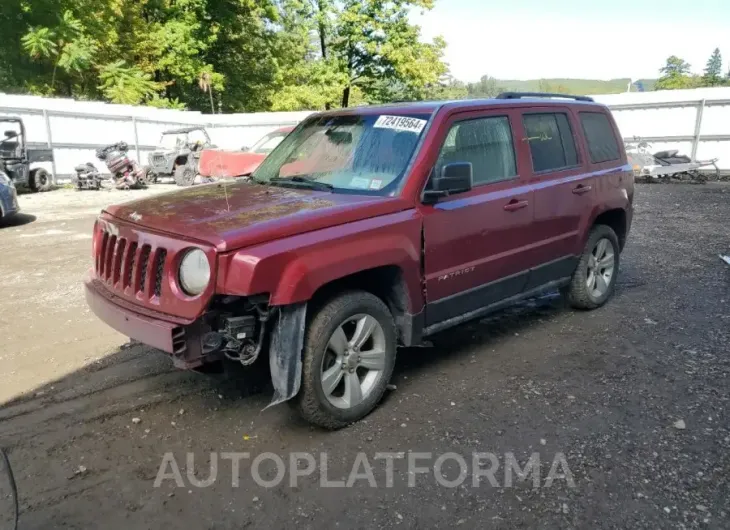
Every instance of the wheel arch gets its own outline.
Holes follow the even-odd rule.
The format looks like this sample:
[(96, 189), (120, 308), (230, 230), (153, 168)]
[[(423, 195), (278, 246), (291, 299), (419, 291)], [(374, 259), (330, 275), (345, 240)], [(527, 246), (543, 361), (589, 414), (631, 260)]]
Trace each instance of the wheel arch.
[(621, 208), (613, 208), (605, 211), (596, 216), (591, 226), (602, 225), (609, 226), (616, 234), (619, 241), (620, 250), (623, 250), (626, 242), (628, 231), (628, 223), (627, 214), (625, 210)]
[(414, 331), (420, 333), (418, 326), (418, 315), (412, 315), (409, 311), (412, 299), (403, 269), (399, 265), (391, 264), (375, 267), (355, 272), (329, 281), (318, 287), (314, 292), (308, 303), (312, 314), (335, 296), (346, 291), (361, 290), (371, 293), (385, 303), (392, 314), (398, 335), (399, 344), (410, 345), (415, 342)]

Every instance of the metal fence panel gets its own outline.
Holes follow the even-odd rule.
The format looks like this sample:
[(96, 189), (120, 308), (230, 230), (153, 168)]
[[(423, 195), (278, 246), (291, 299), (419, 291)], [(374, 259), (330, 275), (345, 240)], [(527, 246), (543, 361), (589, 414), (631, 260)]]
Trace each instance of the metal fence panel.
[[(156, 146), (163, 131), (181, 126), (202, 125), (206, 127), (213, 143), (220, 148), (235, 149), (251, 145), (264, 135), (280, 127), (294, 125), (306, 117), (310, 112), (296, 112), (205, 115), (195, 111), (184, 111), (30, 96), (0, 94), (0, 115), (20, 116), (25, 121), (29, 143), (53, 147), (56, 168), (47, 163), (47, 169), (54, 170), (57, 180), (64, 180), (72, 176), (74, 166), (88, 161), (97, 162), (94, 153), (97, 148), (120, 141), (130, 144), (130, 155), (145, 165), (148, 153)], [(624, 138), (629, 140), (636, 136), (649, 140), (654, 150), (677, 149), (686, 154), (696, 154), (698, 159), (719, 158), (721, 170), (730, 170), (730, 88), (712, 88), (593, 96), (597, 101), (607, 104), (612, 110)]]

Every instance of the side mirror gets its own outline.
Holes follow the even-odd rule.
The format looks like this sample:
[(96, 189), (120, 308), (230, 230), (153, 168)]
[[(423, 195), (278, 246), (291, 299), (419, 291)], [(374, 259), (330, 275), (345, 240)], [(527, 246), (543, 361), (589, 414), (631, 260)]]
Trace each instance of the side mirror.
[(12, 138), (14, 138), (18, 136), (17, 132), (10, 130), (8, 130), (4, 132), (4, 136), (9, 139)]
[(250, 151), (251, 147), (245, 145), (240, 148), (240, 151), (246, 152)]
[(450, 163), (443, 167), (441, 174), (432, 178), (432, 184), (431, 189), (425, 190), (423, 197), (425, 203), (433, 203), (437, 202), (439, 198), (462, 192), (471, 191), (473, 184), (473, 167), (471, 163), (467, 162)]

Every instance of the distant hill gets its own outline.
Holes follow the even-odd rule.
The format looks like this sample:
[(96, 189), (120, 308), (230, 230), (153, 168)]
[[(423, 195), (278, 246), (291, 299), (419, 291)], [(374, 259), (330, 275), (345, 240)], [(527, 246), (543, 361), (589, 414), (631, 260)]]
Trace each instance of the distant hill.
[[(497, 80), (497, 85), (507, 91), (540, 92), (552, 92), (565, 93), (577, 95), (622, 93), (626, 92), (629, 78), (607, 80), (571, 79), (552, 78), (550, 79), (516, 80)], [(642, 83), (644, 91), (650, 91), (654, 89), (656, 79), (637, 80), (631, 90), (635, 92), (637, 83)]]

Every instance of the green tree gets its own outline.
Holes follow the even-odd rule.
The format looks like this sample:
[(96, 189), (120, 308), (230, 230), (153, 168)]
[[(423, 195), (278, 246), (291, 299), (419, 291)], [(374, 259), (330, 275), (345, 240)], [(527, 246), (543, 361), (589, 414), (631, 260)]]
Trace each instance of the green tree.
[(499, 86), (498, 80), (487, 75), (483, 75), (477, 83), (468, 83), (468, 94), (470, 98), (492, 98), (504, 91), (502, 87)]
[(658, 90), (663, 90), (692, 88), (697, 85), (697, 81), (690, 74), (690, 64), (676, 56), (670, 56), (667, 60), (665, 66), (660, 69), (662, 75), (657, 81), (655, 87)]
[(348, 107), (353, 86), (359, 86), (366, 97), (376, 100), (383, 100), (384, 86), (394, 85), (405, 99), (414, 99), (425, 86), (436, 83), (448, 70), (442, 59), (445, 43), (441, 38), (432, 43), (420, 42), (420, 27), (411, 24), (408, 18), (409, 10), (415, 7), (431, 10), (434, 0), (344, 0), (333, 5), (335, 12), (329, 49), (339, 60), (341, 68), (348, 77), (342, 95), (342, 107)]
[(124, 60), (120, 60), (101, 67), (99, 76), (101, 83), (99, 87), (103, 94), (113, 103), (128, 104), (138, 104), (146, 100), (155, 98), (160, 88), (159, 84), (153, 81), (150, 74), (143, 73), (137, 66), (127, 66)]
[[(0, 8), (0, 34), (5, 44), (0, 49), (0, 90), (12, 92), (24, 92), (142, 103), (209, 111), (216, 107), (228, 111), (259, 111), (273, 109), (329, 108), (336, 105), (431, 97), (456, 88), (442, 81), (448, 70), (442, 59), (445, 43), (439, 38), (430, 43), (421, 42), (419, 28), (409, 22), (408, 13), (413, 8), (431, 9), (434, 0), (191, 0), (9, 0)], [(200, 80), (205, 77), (205, 90), (200, 90)]]
[(722, 57), (719, 48), (716, 48), (713, 52), (707, 63), (704, 71), (703, 82), (704, 86), (718, 86), (723, 83), (722, 74)]
[(76, 74), (83, 79), (84, 72), (91, 67), (94, 55), (97, 49), (96, 43), (84, 33), (84, 27), (82, 23), (70, 10), (65, 10), (54, 28), (42, 27), (31, 28), (21, 39), (22, 46), (33, 60), (52, 61), (53, 65), (51, 80), (49, 89), (52, 94), (55, 90), (57, 72), (60, 67), (65, 72), (71, 81)]
[(424, 91), (424, 99), (429, 100), (457, 100), (469, 97), (468, 86), (464, 83), (456, 79), (450, 75), (446, 75), (437, 83), (426, 87)]

